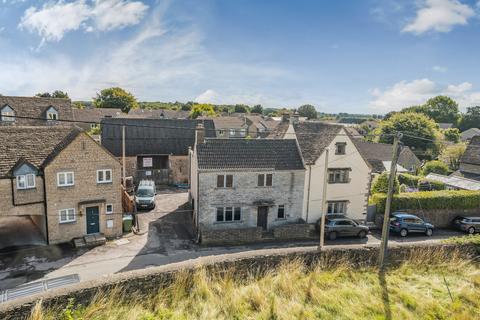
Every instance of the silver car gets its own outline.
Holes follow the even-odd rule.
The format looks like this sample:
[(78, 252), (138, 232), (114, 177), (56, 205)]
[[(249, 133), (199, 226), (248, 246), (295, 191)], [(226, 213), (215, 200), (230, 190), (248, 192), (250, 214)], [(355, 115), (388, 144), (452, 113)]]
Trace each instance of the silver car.
[(455, 228), (461, 231), (465, 232), (469, 234), (473, 234), (476, 232), (480, 232), (480, 217), (467, 217), (459, 216), (454, 219), (453, 224)]

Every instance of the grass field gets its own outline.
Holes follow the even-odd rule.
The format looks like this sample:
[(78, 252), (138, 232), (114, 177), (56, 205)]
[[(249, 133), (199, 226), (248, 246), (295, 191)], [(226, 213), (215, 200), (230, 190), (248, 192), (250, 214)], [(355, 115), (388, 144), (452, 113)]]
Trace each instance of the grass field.
[(453, 255), (446, 257), (439, 252), (437, 257), (414, 254), (409, 261), (381, 273), (375, 267), (353, 268), (347, 264), (331, 267), (320, 264), (307, 270), (300, 261), (286, 262), (280, 267), (266, 274), (249, 276), (241, 280), (236, 279), (232, 270), (221, 276), (208, 275), (205, 269), (199, 269), (193, 275), (186, 272), (180, 274), (172, 285), (147, 297), (123, 296), (120, 291), (105, 295), (99, 294), (94, 301), (87, 306), (76, 305), (73, 300), (67, 308), (60, 310), (45, 310), (39, 303), (32, 311), (31, 320), (58, 319), (140, 319), (144, 320), (157, 319), (480, 319), (480, 265)]

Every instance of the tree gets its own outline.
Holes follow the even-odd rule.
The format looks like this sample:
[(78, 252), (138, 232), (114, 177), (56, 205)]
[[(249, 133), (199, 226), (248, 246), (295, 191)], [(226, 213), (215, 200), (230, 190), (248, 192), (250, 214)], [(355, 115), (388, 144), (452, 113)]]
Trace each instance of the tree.
[(249, 107), (246, 105), (241, 104), (237, 104), (236, 106), (235, 104), (234, 111), (236, 113), (248, 113), (249, 111)]
[(307, 117), (309, 119), (317, 119), (317, 112), (314, 106), (312, 105), (307, 104), (299, 107), (298, 111), (299, 115), (303, 117)]
[(459, 167), (459, 160), (461, 156), (462, 156), (466, 149), (466, 144), (464, 143), (458, 143), (458, 144), (446, 146), (441, 152), (438, 159), (448, 165), (451, 170), (457, 170)]
[(251, 113), (263, 114), (263, 107), (259, 104), (255, 105), (251, 110)]
[[(385, 172), (377, 176), (377, 177), (373, 183), (372, 188), (372, 194), (379, 193), (387, 193), (388, 191), (388, 187), (389, 173)], [(397, 177), (395, 177), (394, 188), (394, 193), (398, 193), (400, 188), (399, 187), (399, 182)]]
[(431, 118), (438, 123), (452, 123), (457, 124), (460, 116), (458, 105), (454, 100), (447, 96), (437, 96), (428, 100), (423, 107), (425, 110), (425, 114)]
[(82, 102), (78, 101), (74, 101), (73, 103), (72, 101), (72, 107), (79, 109), (84, 109), (85, 107), (85, 106)]
[(466, 112), (461, 119), (458, 126), (461, 131), (463, 131), (467, 130), (471, 128), (479, 128), (480, 126), (480, 106), (476, 106), (472, 107), (468, 107)]
[(99, 108), (118, 108), (122, 110), (122, 112), (128, 113), (130, 109), (136, 109), (139, 105), (135, 97), (130, 93), (121, 88), (117, 87), (113, 87), (111, 88), (103, 89), (97, 96), (93, 101), (95, 106)]
[(460, 133), (459, 129), (455, 128), (448, 128), (443, 131), (444, 136), (446, 140), (451, 142), (458, 143), (460, 139)]
[(211, 104), (195, 104), (192, 108), (191, 112), (190, 113), (190, 117), (193, 119), (195, 119), (200, 116), (215, 116), (216, 114), (214, 108)]
[(435, 173), (443, 175), (446, 175), (450, 173), (450, 171), (448, 167), (444, 162), (437, 160), (433, 160), (425, 163), (421, 170), (422, 175), (426, 176), (430, 173)]
[(37, 97), (54, 98), (60, 98), (69, 99), (69, 97), (67, 93), (59, 90), (55, 90), (54, 92), (50, 94), (49, 92), (39, 93), (36, 94)]
[(428, 140), (438, 141), (437, 140), (440, 135), (435, 122), (423, 114), (417, 113), (395, 113), (387, 120), (381, 121), (379, 127), (375, 132), (381, 134), (379, 142), (393, 144), (393, 136), (398, 132), (405, 133), (401, 141), (407, 146), (424, 150), (430, 149), (435, 150), (437, 149), (437, 145), (433, 142)]

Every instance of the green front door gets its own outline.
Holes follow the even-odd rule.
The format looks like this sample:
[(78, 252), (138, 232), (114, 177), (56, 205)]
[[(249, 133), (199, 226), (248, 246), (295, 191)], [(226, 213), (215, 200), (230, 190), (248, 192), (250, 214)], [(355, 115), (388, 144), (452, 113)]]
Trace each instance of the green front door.
[(95, 207), (86, 207), (86, 212), (87, 234), (99, 233), (100, 232), (99, 223), (99, 207), (97, 206)]

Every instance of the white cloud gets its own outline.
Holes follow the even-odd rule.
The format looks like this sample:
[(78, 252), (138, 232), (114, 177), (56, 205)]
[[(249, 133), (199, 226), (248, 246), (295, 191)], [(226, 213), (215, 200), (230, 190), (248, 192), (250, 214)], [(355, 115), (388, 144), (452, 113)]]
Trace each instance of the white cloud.
[(432, 70), (433, 68), (434, 71), (443, 73), (447, 72), (448, 69), (446, 67), (442, 66), (440, 66), (436, 65), (437, 66), (433, 66)]
[(402, 31), (405, 32), (410, 32), (418, 35), (428, 31), (449, 32), (456, 25), (465, 25), (468, 23), (468, 19), (475, 15), (475, 11), (468, 5), (464, 4), (457, 0), (424, 0), (421, 8), (417, 11), (415, 19), (405, 26)]
[(195, 98), (195, 102), (202, 103), (211, 103), (215, 104), (218, 103), (219, 96), (217, 92), (211, 89), (208, 89)]
[(414, 105), (419, 105), (425, 103), (428, 99), (438, 95), (446, 95), (456, 100), (462, 108), (480, 104), (480, 92), (472, 92), (473, 86), (470, 82), (464, 82), (457, 85), (451, 84), (444, 87), (438, 85), (432, 80), (426, 78), (414, 80), (410, 82), (405, 81), (401, 81), (390, 87), (383, 90), (376, 88), (372, 89), (370, 92), (374, 99), (370, 102), (370, 106), (374, 109), (385, 112), (395, 110)]
[(67, 32), (78, 30), (81, 28), (88, 32), (96, 30), (103, 31), (108, 31), (138, 24), (145, 14), (148, 8), (148, 6), (139, 1), (119, 0), (96, 0), (92, 3), (89, 3), (85, 0), (78, 0), (71, 2), (67, 2), (60, 0), (57, 2), (49, 2), (38, 8), (33, 6), (28, 8), (21, 19), (19, 28), (28, 30), (30, 32), (37, 32), (42, 38), (42, 42), (49, 41), (60, 41)]

